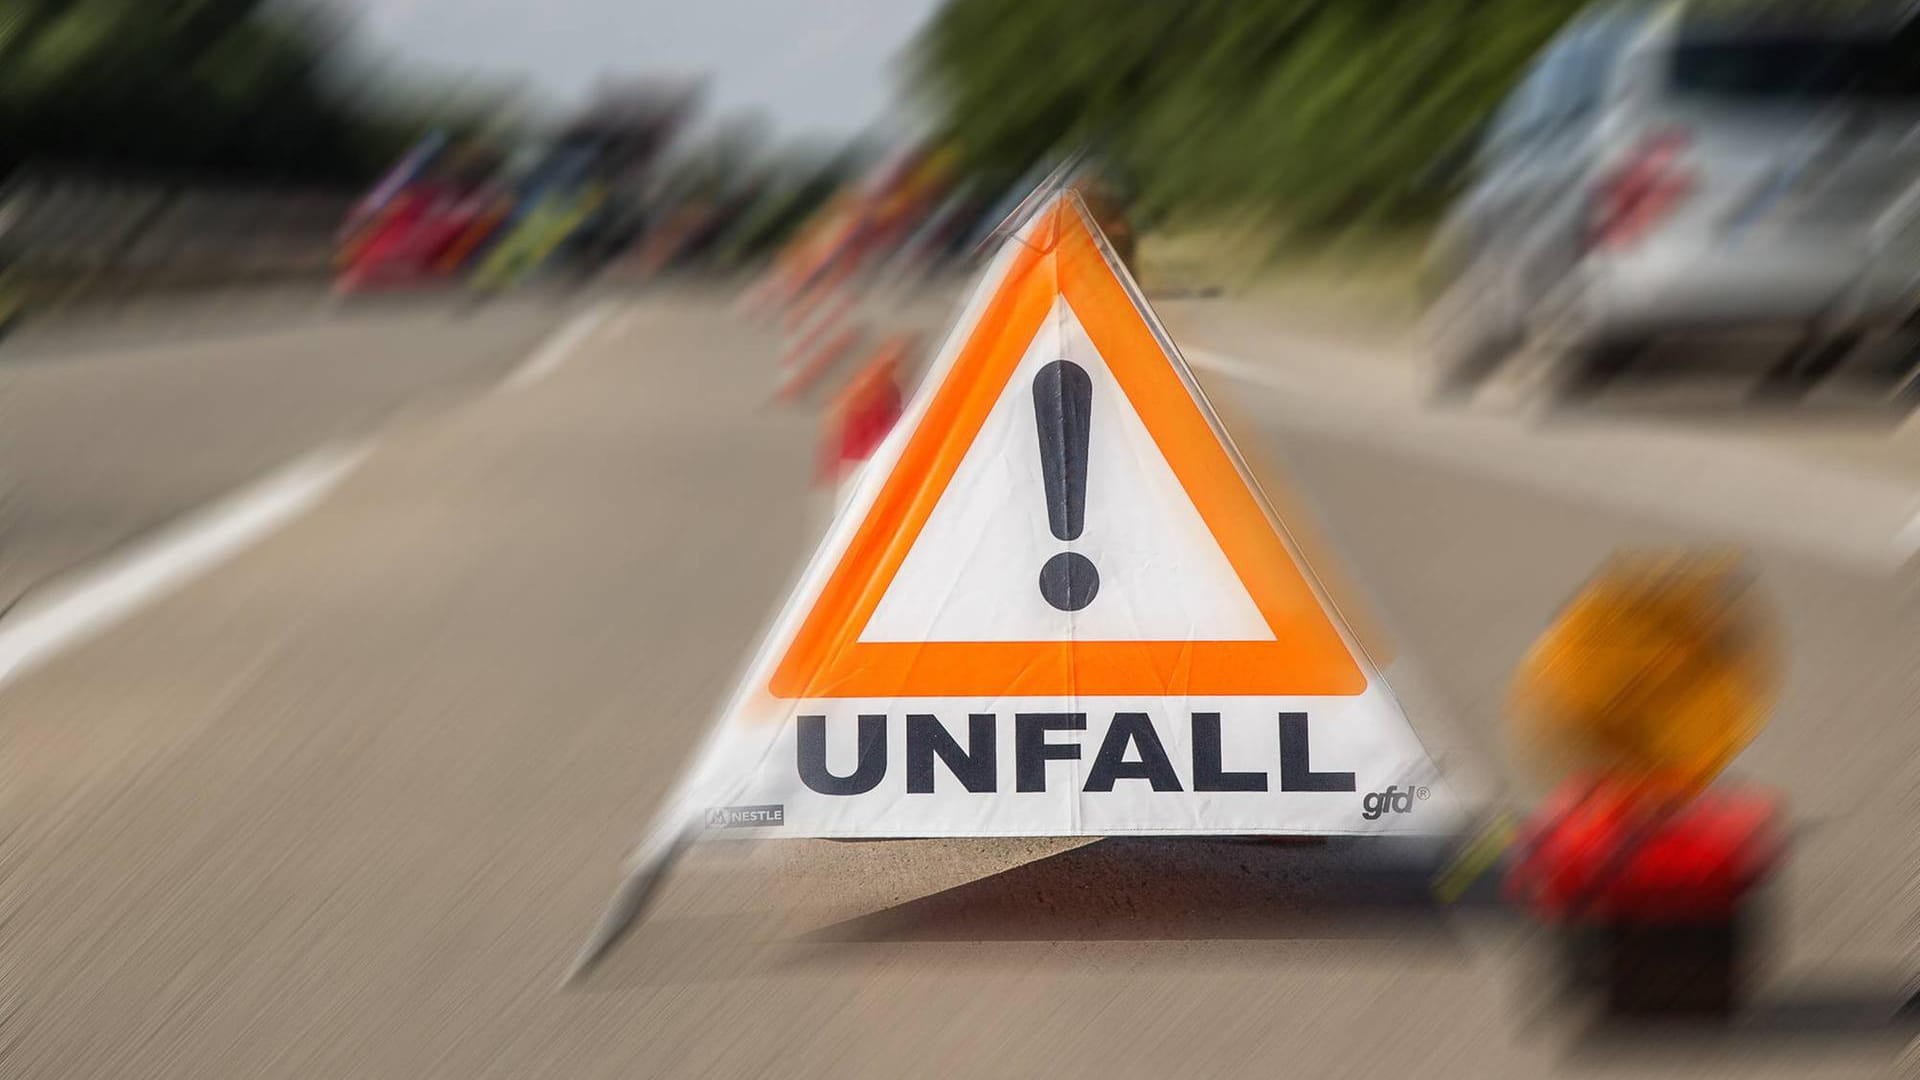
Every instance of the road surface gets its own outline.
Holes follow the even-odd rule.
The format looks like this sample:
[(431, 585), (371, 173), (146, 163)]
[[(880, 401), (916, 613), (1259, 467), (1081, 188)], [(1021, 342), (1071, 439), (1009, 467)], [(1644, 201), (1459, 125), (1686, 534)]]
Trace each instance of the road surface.
[(0, 352), (0, 609), (12, 603), (35, 584), (96, 558), (316, 446), (361, 436), (394, 412), (488, 384), (524, 358), (562, 313), (550, 305), (528, 300), (472, 311), (451, 302), (334, 301), (271, 293), (117, 316), (103, 312), (49, 326), (32, 324)]
[[(34, 405), (9, 404), (5, 465), (30, 492), (16, 520), (23, 599), (1, 623), (0, 750), (0, 1077), (1184, 1076), (1911, 1075), (1920, 1028), (1891, 1019), (1920, 973), (1920, 755), (1912, 553), (1920, 479), (1893, 424), (1740, 427), (1641, 413), (1553, 417), (1501, 403), (1437, 413), (1422, 404), (1413, 371), (1372, 345), (1289, 335), (1263, 312), (1229, 302), (1174, 302), (1168, 316), (1248, 453), (1313, 511), (1394, 652), (1419, 666), (1401, 692), (1416, 725), (1487, 798), (1522, 798), (1529, 787), (1505, 758), (1499, 716), (1508, 671), (1531, 639), (1605, 554), (1623, 545), (1705, 541), (1745, 544), (1787, 628), (1791, 664), (1781, 713), (1737, 769), (1788, 794), (1803, 834), (1779, 889), (1778, 953), (1753, 1022), (1725, 1035), (1644, 1036), (1594, 1028), (1544, 1004), (1537, 941), (1493, 909), (1435, 907), (1414, 853), (1394, 847), (1102, 841), (710, 844), (683, 860), (650, 918), (578, 989), (556, 985), (637, 838), (824, 522), (827, 499), (812, 488), (813, 410), (771, 405), (773, 336), (730, 313), (723, 295), (696, 290), (510, 305), (459, 320), (428, 306), (129, 352), (85, 341), (0, 364)], [(195, 562), (195, 506), (342, 439), (365, 450), (288, 501), (285, 518)], [(129, 586), (125, 559), (181, 580)], [(58, 621), (77, 595), (107, 614)]]

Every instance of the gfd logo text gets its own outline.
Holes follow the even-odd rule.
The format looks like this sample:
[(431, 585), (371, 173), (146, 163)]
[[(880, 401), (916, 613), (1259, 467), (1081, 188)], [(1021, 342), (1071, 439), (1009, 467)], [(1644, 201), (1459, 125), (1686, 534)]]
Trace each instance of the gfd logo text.
[(1386, 813), (1403, 814), (1411, 812), (1415, 802), (1430, 797), (1427, 787), (1409, 786), (1403, 790), (1397, 785), (1391, 785), (1383, 791), (1366, 793), (1362, 801), (1362, 817), (1366, 820), (1376, 820)]

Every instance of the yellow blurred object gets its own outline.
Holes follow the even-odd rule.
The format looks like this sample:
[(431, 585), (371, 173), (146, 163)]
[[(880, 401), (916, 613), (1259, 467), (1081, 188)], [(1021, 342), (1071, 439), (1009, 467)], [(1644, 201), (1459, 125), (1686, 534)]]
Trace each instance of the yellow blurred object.
[(1777, 700), (1777, 671), (1772, 626), (1733, 554), (1643, 554), (1612, 558), (1539, 640), (1516, 672), (1511, 707), (1524, 745), (1562, 770), (1594, 769), (1616, 778), (1643, 781), (1683, 798), (1705, 786), (1751, 741)]

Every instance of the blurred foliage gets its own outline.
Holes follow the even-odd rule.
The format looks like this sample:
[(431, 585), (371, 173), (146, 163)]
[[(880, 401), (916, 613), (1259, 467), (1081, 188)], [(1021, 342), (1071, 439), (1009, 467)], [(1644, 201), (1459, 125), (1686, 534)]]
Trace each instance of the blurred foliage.
[(849, 157), (843, 156), (823, 161), (806, 163), (796, 168), (773, 169), (751, 180), (751, 194), (716, 254), (721, 263), (731, 265), (775, 251), (857, 174)]
[(772, 146), (767, 125), (758, 117), (732, 117), (693, 137), (662, 163), (653, 181), (659, 200), (670, 205), (698, 204), (715, 209), (728, 221), (705, 255), (715, 265), (732, 266), (775, 250), (823, 205), (857, 177), (872, 151), (858, 142), (832, 145), (797, 143), (778, 147)]
[(917, 80), (973, 169), (995, 180), (1010, 180), (1041, 158), (1073, 146), (1090, 145), (1138, 193), (1141, 211), (1248, 209), (1279, 216), (1305, 229), (1400, 224), (1430, 215), (1446, 192), (1431, 182), (1432, 166), (1472, 133), (1536, 52), (1586, 0), (1188, 0), (1182, 4), (1104, 0), (950, 0), (917, 44)]
[(358, 179), (379, 170), (413, 134), (405, 125), (363, 114), (327, 90), (323, 65), (342, 28), (327, 7), (257, 0), (0, 0), (0, 172), (33, 159), (144, 173), (184, 173), (314, 181)]

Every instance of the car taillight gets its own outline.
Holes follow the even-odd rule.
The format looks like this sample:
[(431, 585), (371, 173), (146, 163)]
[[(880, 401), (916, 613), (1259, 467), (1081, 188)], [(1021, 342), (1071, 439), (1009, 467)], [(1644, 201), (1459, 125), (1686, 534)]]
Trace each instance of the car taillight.
[(1595, 249), (1617, 251), (1629, 247), (1646, 235), (1683, 202), (1691, 190), (1692, 176), (1683, 159), (1690, 140), (1681, 132), (1667, 130), (1647, 137), (1620, 163), (1603, 176), (1596, 188), (1590, 240)]

